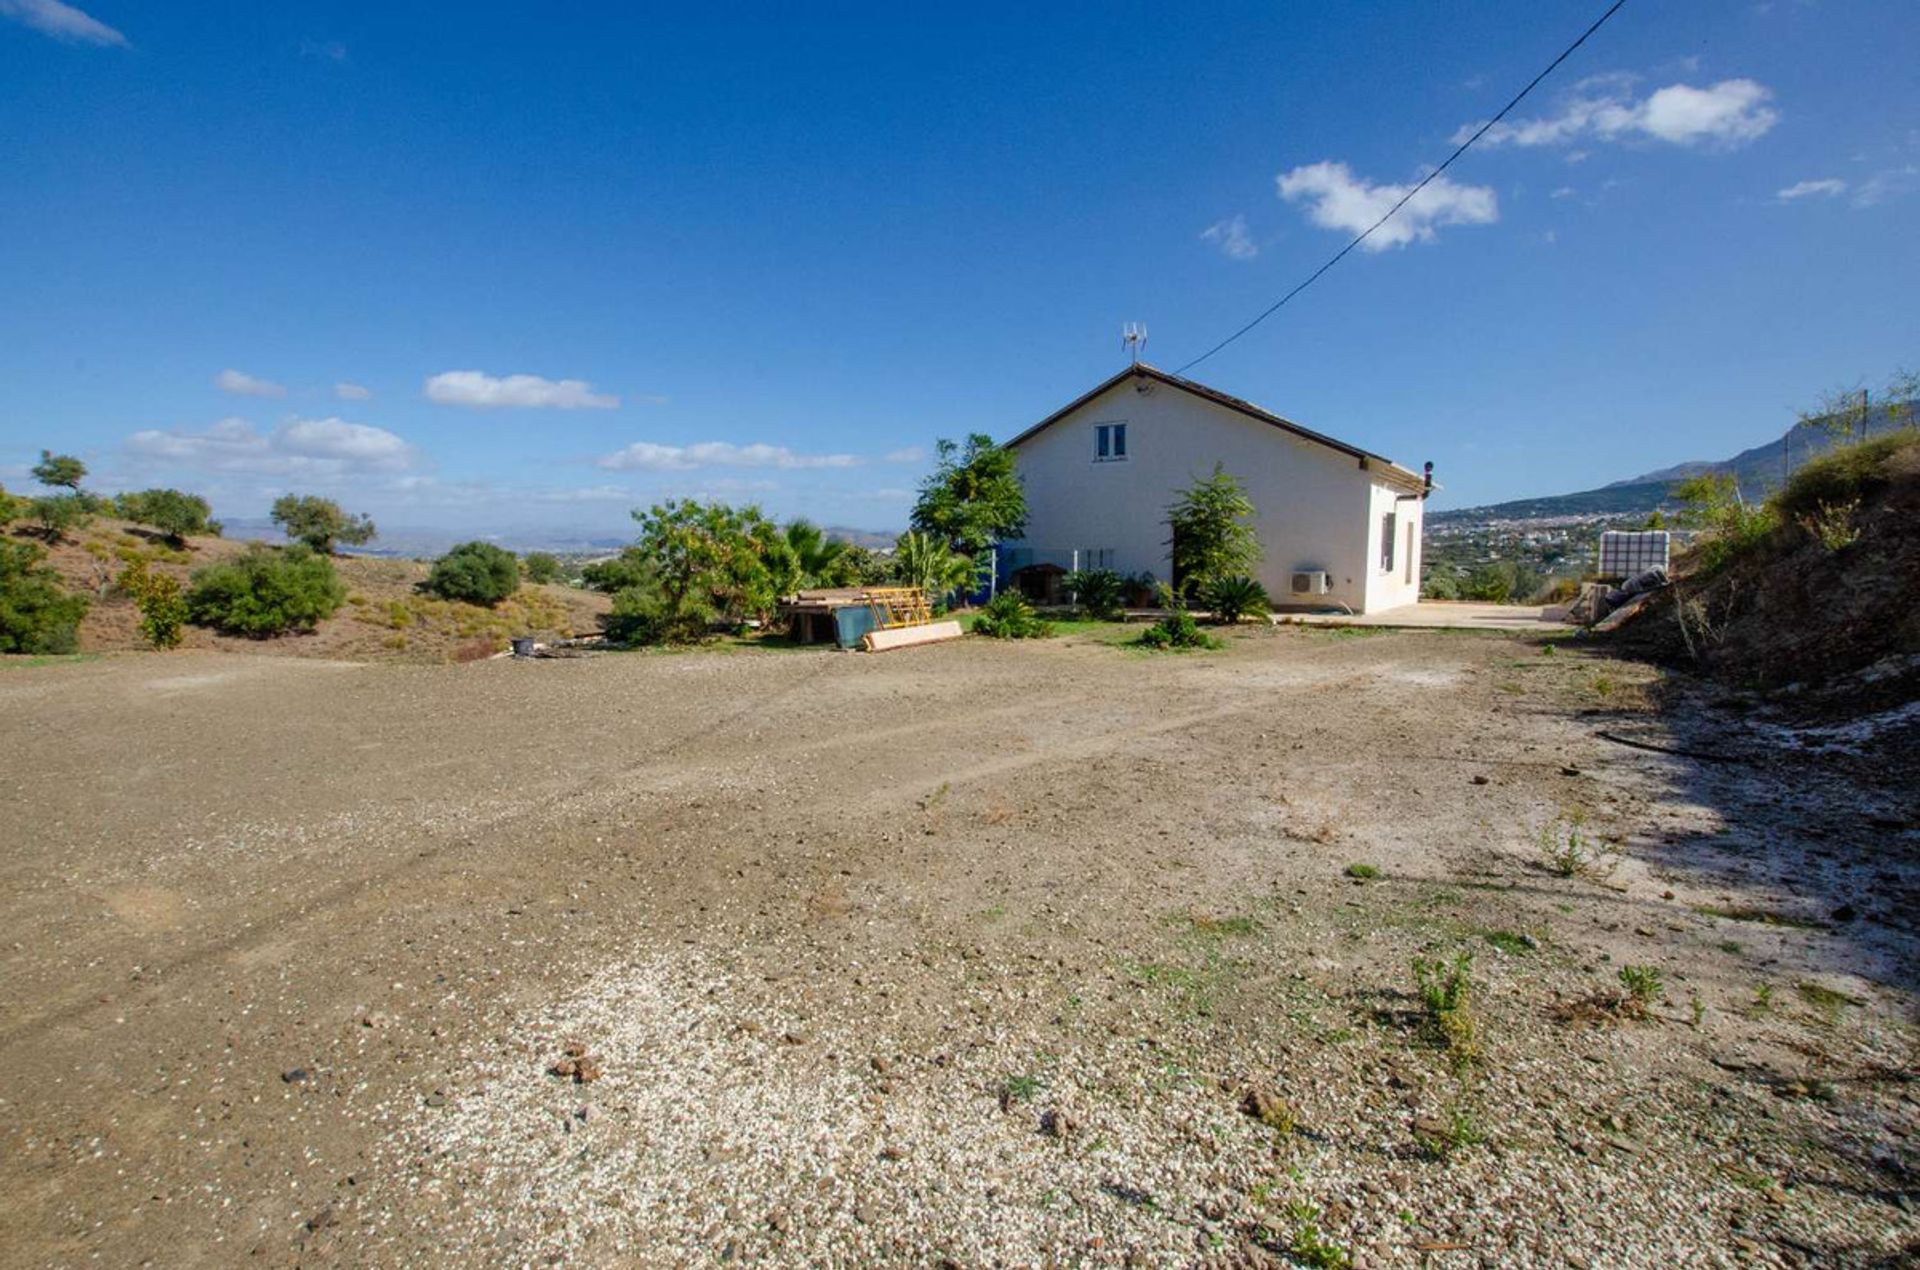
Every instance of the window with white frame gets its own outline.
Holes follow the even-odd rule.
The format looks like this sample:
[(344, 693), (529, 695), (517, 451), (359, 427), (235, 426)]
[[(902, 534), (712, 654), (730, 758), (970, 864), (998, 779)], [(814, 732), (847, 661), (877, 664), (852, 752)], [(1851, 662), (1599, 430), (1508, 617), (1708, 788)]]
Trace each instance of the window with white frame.
[(1394, 570), (1396, 555), (1397, 514), (1389, 511), (1382, 517), (1380, 570), (1385, 573), (1390, 573)]
[(1127, 459), (1127, 425), (1124, 421), (1095, 424), (1095, 461), (1121, 461)]

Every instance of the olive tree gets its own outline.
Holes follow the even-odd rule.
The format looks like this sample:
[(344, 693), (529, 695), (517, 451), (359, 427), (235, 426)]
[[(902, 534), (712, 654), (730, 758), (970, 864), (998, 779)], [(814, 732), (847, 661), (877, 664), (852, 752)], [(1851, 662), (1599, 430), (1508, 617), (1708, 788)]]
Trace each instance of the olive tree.
[(321, 554), (332, 554), (337, 543), (360, 546), (376, 537), (376, 529), (369, 517), (345, 513), (338, 503), (318, 496), (289, 494), (276, 499), (270, 511), (270, 520), (282, 528), (288, 538), (305, 544)]

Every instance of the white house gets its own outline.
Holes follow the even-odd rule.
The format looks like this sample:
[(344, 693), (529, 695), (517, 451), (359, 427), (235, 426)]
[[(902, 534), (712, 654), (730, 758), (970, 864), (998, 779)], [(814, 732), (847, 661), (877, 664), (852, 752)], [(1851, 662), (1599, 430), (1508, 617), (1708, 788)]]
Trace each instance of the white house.
[(1263, 550), (1256, 574), (1277, 606), (1323, 607), (1341, 604), (1359, 613), (1412, 603), (1418, 598), (1424, 500), (1431, 480), (1368, 451), (1302, 427), (1240, 399), (1144, 364), (1136, 363), (1010, 440), (1030, 511), (1024, 540), (1003, 544), (999, 560), (1002, 583), (1037, 591), (1060, 569), (1105, 568), (1172, 581), (1167, 509), (1182, 490), (1220, 465), (1241, 481), (1256, 509), (1256, 528)]

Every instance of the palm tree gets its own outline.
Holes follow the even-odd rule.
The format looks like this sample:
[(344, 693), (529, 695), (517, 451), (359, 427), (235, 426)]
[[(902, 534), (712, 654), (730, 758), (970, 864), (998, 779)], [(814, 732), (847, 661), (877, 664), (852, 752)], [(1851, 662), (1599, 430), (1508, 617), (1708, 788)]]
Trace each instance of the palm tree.
[(919, 587), (926, 591), (930, 603), (940, 603), (954, 592), (973, 587), (979, 579), (979, 570), (971, 557), (951, 551), (945, 543), (929, 534), (910, 530), (900, 535), (896, 542), (895, 567), (899, 580), (903, 585)]
[(844, 555), (848, 544), (843, 541), (827, 538), (819, 527), (804, 519), (797, 519), (786, 525), (785, 538), (795, 557), (803, 586), (831, 585), (837, 580), (835, 567)]

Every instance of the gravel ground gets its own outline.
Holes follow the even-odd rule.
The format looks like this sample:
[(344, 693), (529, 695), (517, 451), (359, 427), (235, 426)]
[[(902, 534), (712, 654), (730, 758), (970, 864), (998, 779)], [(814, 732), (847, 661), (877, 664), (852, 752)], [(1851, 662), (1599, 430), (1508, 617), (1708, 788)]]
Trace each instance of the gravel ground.
[[(200, 652), (0, 667), (0, 824), (0, 1264), (847, 1265), (1904, 1266), (1920, 1256), (1914, 796), (1867, 756), (1665, 689), (1645, 669), (1513, 637), (1248, 631), (1219, 654), (1145, 656), (1082, 637), (1009, 647), (975, 640), (886, 656), (748, 651), (411, 668)], [(1471, 954), (1466, 1006), (1443, 1028), (1416, 993), (1412, 962)], [(1614, 855), (1570, 878), (1543, 867), (1541, 841), (1573, 827)], [(1661, 992), (1643, 1006), (1623, 994), (1622, 966), (1657, 969)], [(1600, 733), (1712, 757), (1693, 759), (1618, 744)]]

